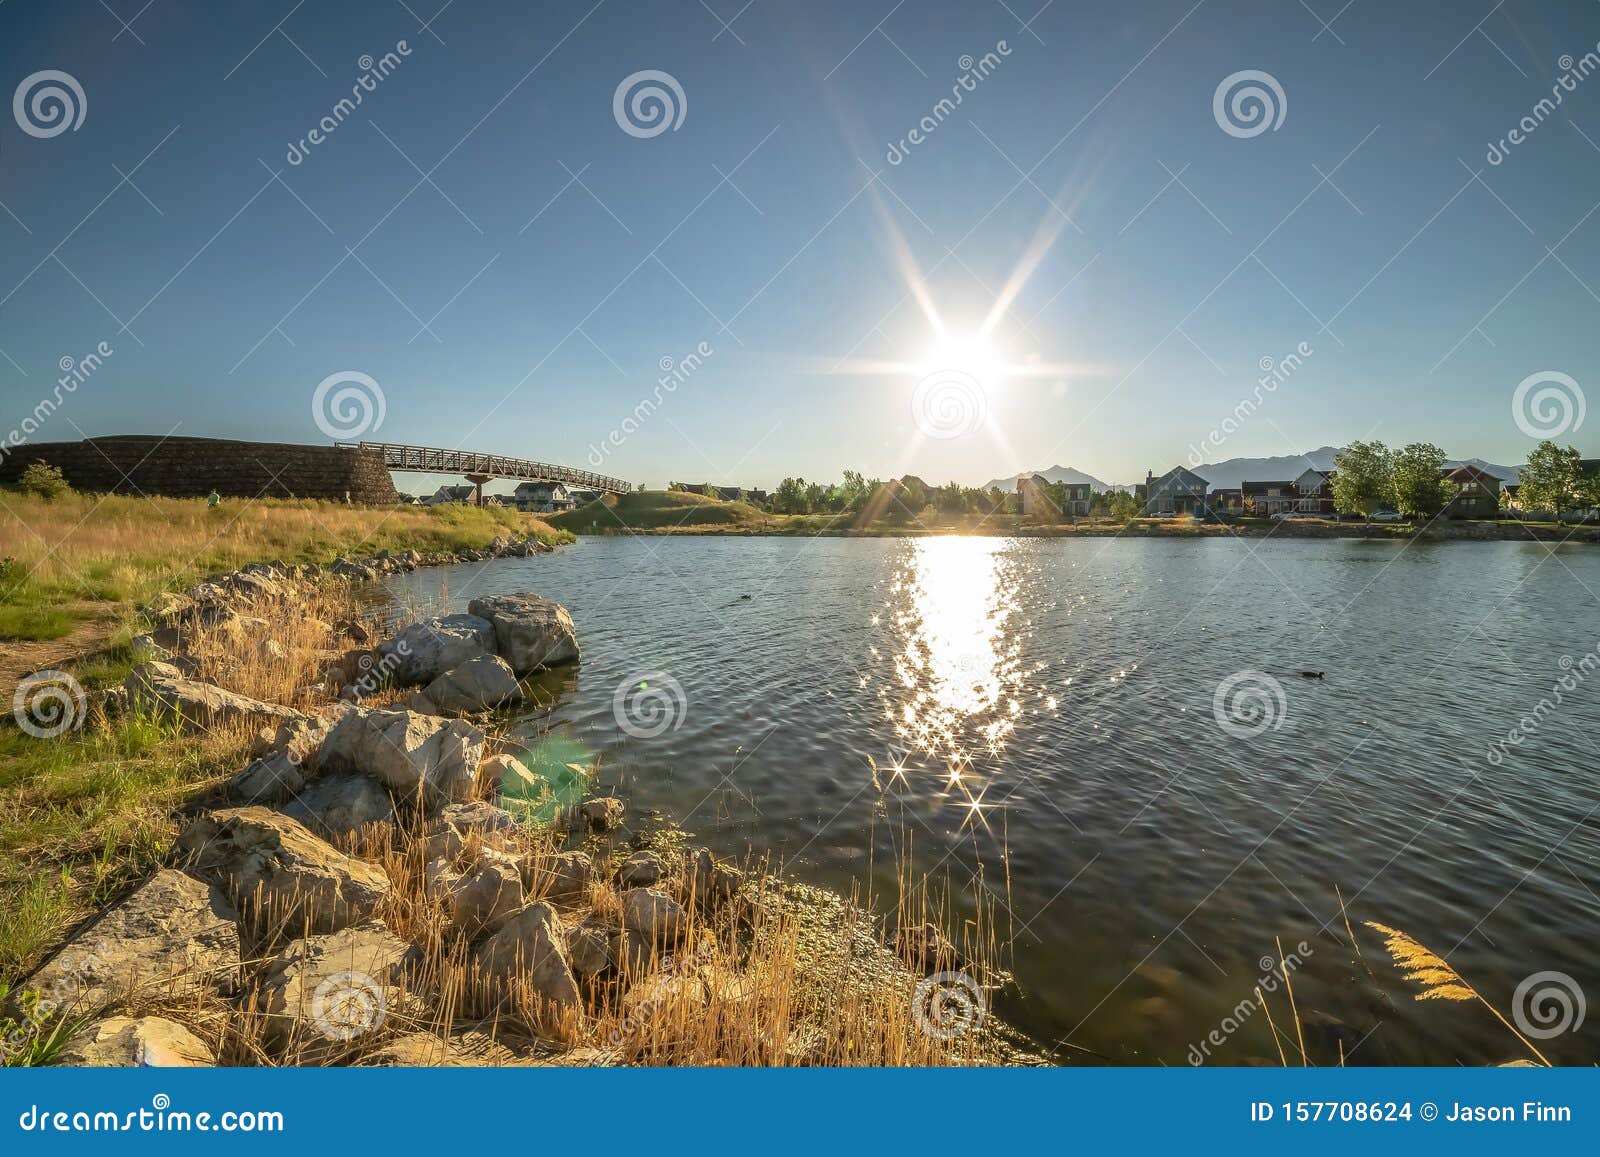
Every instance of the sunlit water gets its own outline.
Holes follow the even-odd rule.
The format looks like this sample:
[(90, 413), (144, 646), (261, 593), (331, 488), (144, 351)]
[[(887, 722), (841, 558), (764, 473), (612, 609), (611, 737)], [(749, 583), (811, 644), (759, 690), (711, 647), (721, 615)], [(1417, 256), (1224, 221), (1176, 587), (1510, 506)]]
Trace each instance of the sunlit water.
[[(692, 538), (586, 539), (553, 555), (417, 572), (391, 581), (397, 595), (420, 607), (494, 592), (535, 591), (571, 609), (584, 651), (582, 665), (547, 680), (552, 732), (600, 759), (601, 783), (618, 787), (637, 816), (659, 808), (727, 854), (772, 853), (809, 881), (893, 894), (895, 854), (909, 843), (915, 869), (949, 879), (965, 919), (982, 903), (997, 911), (1017, 983), (996, 1008), (1068, 1063), (1279, 1063), (1265, 1013), (1238, 1009), (1263, 979), (1262, 957), (1305, 941), (1312, 951), (1292, 979), (1312, 1063), (1481, 1063), (1527, 1055), (1481, 1006), (1415, 999), (1362, 920), (1396, 926), (1436, 950), (1509, 1015), (1516, 985), (1534, 972), (1562, 971), (1600, 1001), (1595, 939), (1600, 907), (1600, 675), (1577, 662), (1600, 643), (1600, 550), (1515, 543), (1417, 544), (1340, 541)], [(1485, 753), (1565, 677), (1578, 684), (1498, 766)], [(1600, 1009), (1578, 1030), (1535, 1041), (1558, 1064), (1600, 1058)], [(1267, 997), (1291, 1061), (1299, 1063), (1286, 992)], [(1261, 672), (1245, 678), (1223, 702), (1226, 731), (1213, 710), (1218, 684), (1240, 671)], [(1350, 949), (1338, 886), (1364, 955)]]

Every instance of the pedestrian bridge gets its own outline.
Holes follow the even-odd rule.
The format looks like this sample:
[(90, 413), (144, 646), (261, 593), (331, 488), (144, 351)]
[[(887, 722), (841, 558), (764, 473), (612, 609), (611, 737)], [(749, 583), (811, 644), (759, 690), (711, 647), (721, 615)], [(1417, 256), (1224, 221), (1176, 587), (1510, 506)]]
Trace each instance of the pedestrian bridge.
[(388, 470), (460, 475), (475, 485), (480, 506), (482, 484), (494, 479), (560, 482), (572, 488), (615, 494), (626, 493), (632, 489), (630, 484), (617, 478), (564, 466), (505, 456), (412, 445), (361, 441), (357, 443), (338, 443), (343, 447), (381, 455), (385, 466)]

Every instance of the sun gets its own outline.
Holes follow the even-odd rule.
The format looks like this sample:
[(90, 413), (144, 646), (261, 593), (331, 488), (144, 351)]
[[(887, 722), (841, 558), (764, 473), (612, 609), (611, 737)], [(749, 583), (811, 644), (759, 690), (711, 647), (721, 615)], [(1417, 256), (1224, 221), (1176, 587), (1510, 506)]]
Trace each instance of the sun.
[(1008, 373), (1009, 361), (1005, 353), (991, 339), (975, 334), (947, 334), (944, 338), (935, 343), (919, 361), (917, 373), (921, 376), (942, 372), (954, 372), (970, 376), (986, 389), (996, 387)]

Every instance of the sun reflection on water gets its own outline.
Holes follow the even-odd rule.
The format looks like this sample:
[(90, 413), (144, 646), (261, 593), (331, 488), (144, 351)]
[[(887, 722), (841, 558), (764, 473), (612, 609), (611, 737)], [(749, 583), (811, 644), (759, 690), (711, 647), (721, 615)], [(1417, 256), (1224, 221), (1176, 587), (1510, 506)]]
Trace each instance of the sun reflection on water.
[(897, 648), (893, 661), (895, 683), (883, 689), (885, 714), (900, 739), (909, 746), (951, 761), (953, 783), (960, 786), (960, 768), (970, 761), (969, 750), (975, 746), (999, 756), (1013, 730), (1021, 705), (1020, 637), (1012, 619), (1017, 606), (1014, 577), (1004, 557), (1005, 540), (958, 537), (919, 538), (908, 544), (906, 560), (891, 585), (890, 612)]

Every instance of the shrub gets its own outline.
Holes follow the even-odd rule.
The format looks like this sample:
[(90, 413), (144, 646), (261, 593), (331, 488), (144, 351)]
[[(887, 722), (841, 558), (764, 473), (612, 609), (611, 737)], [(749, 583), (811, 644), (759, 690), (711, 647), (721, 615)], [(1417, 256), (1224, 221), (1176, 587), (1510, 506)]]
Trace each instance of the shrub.
[(24, 492), (36, 495), (48, 501), (67, 495), (72, 491), (60, 469), (43, 462), (34, 462), (25, 469), (20, 480), (20, 486)]

